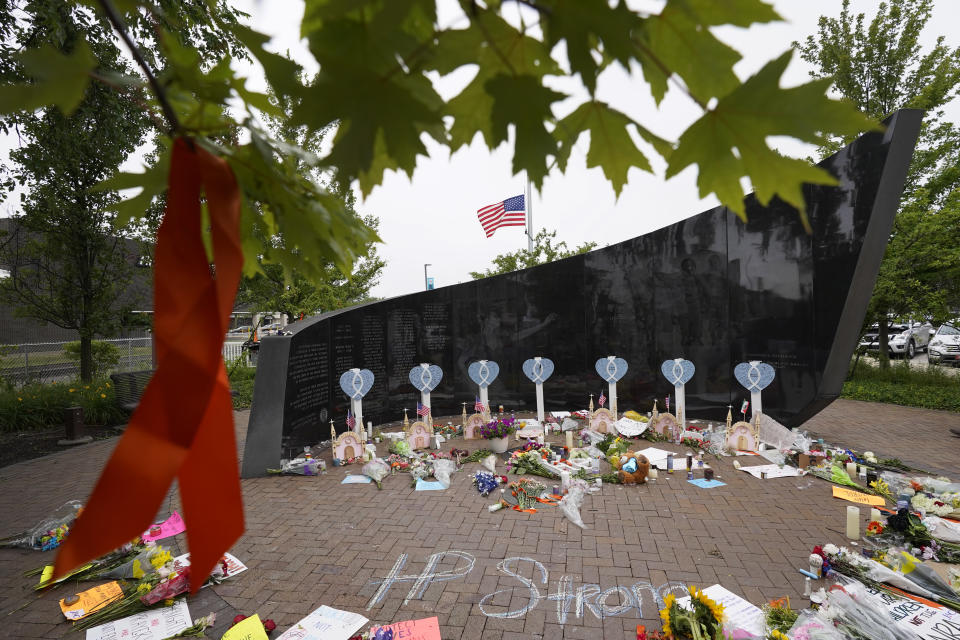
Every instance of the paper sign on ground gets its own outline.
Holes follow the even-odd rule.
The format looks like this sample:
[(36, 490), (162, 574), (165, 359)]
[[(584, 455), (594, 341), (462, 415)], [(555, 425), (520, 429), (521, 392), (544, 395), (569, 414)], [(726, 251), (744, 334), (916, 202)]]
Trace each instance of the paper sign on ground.
[(364, 484), (373, 482), (372, 478), (368, 476), (364, 475), (360, 475), (348, 474), (344, 478), (340, 484)]
[(757, 478), (761, 478), (761, 474), (765, 472), (767, 479), (785, 477), (793, 477), (803, 475), (801, 471), (794, 467), (787, 465), (781, 468), (778, 464), (768, 464), (766, 465), (761, 465), (745, 467), (741, 467), (740, 470), (748, 473)]
[[(724, 607), (724, 628), (728, 630), (741, 629), (759, 637), (765, 637), (764, 628), (765, 624), (763, 611), (749, 602), (717, 584), (702, 590), (708, 597)], [(686, 596), (677, 600), (678, 605), (690, 609), (691, 596)]]
[[(230, 553), (225, 553), (224, 557), (227, 567), (227, 578), (231, 577), (248, 569), (242, 562)], [(190, 554), (186, 553), (173, 559), (174, 567), (178, 570), (190, 566)]]
[(135, 638), (139, 640), (164, 640), (188, 628), (193, 624), (185, 599), (179, 599), (171, 606), (154, 609), (86, 630), (86, 640), (114, 640), (124, 638)]
[(892, 620), (900, 627), (907, 630), (921, 640), (949, 640), (953, 638), (960, 638), (960, 613), (944, 608), (934, 608), (912, 600), (895, 596), (886, 592), (873, 590), (868, 588), (869, 592), (882, 599)]
[(389, 629), (393, 630), (393, 637), (396, 639), (401, 638), (404, 640), (441, 640), (439, 625), (437, 617), (407, 621), (395, 623), (381, 627), (371, 627), (371, 636), (380, 628)]
[(258, 615), (258, 613), (246, 618), (232, 627), (222, 636), (221, 640), (269, 640), (265, 629)]
[(149, 530), (142, 535), (142, 539), (146, 542), (159, 540), (179, 534), (186, 530), (185, 524), (178, 512), (174, 511), (167, 520), (160, 524), (160, 532), (156, 534), (151, 534)]
[(833, 497), (838, 498), (859, 504), (875, 506), (882, 506), (886, 503), (883, 498), (878, 496), (870, 495), (844, 488), (833, 486)]
[(422, 479), (418, 478), (415, 490), (420, 491), (426, 491), (445, 490), (446, 488), (443, 484), (438, 481), (426, 481)]
[[(673, 452), (671, 452), (655, 448), (656, 447), (649, 447), (639, 452), (639, 453), (645, 456), (652, 466), (656, 466), (659, 468), (665, 468), (667, 455)], [(674, 464), (675, 468), (677, 468), (677, 455), (674, 454), (675, 459)]]
[(117, 580), (84, 591), (77, 594), (60, 600), (59, 604), (63, 615), (69, 620), (79, 620), (122, 597), (122, 590)]
[(713, 488), (727, 485), (723, 482), (718, 480), (707, 480), (703, 478), (697, 478), (699, 479), (688, 480), (689, 483), (702, 488)]
[(346, 611), (336, 609), (322, 605), (278, 637), (276, 640), (347, 640), (364, 625), (368, 622), (368, 619), (361, 615)]

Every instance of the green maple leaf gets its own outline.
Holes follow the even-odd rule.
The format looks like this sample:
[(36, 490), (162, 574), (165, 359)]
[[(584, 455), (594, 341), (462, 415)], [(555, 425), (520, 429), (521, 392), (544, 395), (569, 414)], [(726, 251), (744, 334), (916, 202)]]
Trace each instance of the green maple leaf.
[(494, 147), (508, 138), (508, 125), (513, 124), (515, 128), (515, 152), (513, 162), (514, 174), (526, 169), (528, 179), (539, 188), (548, 171), (546, 160), (547, 156), (557, 154), (557, 145), (555, 139), (546, 129), (544, 121), (552, 119), (551, 103), (564, 99), (566, 95), (544, 87), (538, 77), (526, 75), (514, 76), (500, 74), (485, 82), (485, 89), (494, 100), (490, 117)]
[(705, 27), (692, 18), (689, 12), (676, 7), (677, 2), (670, 2), (661, 13), (646, 18), (638, 32), (638, 44), (641, 49), (640, 59), (643, 70), (658, 104), (666, 91), (667, 70), (680, 76), (692, 96), (705, 105), (713, 97), (724, 96), (739, 85), (739, 81), (732, 68), (741, 59), (740, 54), (720, 41)]
[(748, 27), (755, 23), (765, 23), (782, 20), (773, 7), (762, 0), (724, 0), (719, 2), (715, 0), (672, 0), (671, 5), (686, 12), (694, 19), (705, 26), (723, 25), (727, 24), (742, 27)]
[(77, 43), (72, 52), (66, 55), (51, 46), (26, 51), (20, 55), (25, 72), (35, 80), (30, 84), (0, 85), (0, 114), (7, 114), (19, 111), (32, 111), (48, 105), (55, 105), (66, 115), (71, 114), (81, 101), (90, 79), (90, 73), (97, 65), (97, 61), (86, 42), (81, 40)]
[(622, 2), (611, 8), (606, 0), (579, 0), (575, 2), (561, 2), (557, 0), (549, 0), (542, 3), (545, 9), (541, 22), (546, 40), (551, 49), (562, 41), (566, 42), (567, 54), (571, 70), (579, 75), (592, 96), (595, 91), (599, 66), (594, 57), (594, 51), (602, 42), (604, 54), (618, 61), (629, 70), (629, 61), (636, 53), (636, 47), (631, 37), (633, 30), (640, 27), (641, 19)]
[(588, 167), (601, 167), (605, 175), (612, 185), (617, 196), (621, 193), (623, 185), (627, 182), (627, 175), (631, 166), (652, 173), (648, 159), (634, 143), (628, 130), (631, 125), (663, 155), (668, 155), (671, 150), (669, 143), (655, 136), (624, 114), (601, 102), (593, 101), (582, 105), (556, 125), (555, 135), (561, 143), (557, 158), (561, 171), (565, 171), (566, 161), (573, 146), (582, 133), (590, 132), (590, 146), (586, 158)]
[[(861, 131), (878, 129), (879, 125), (862, 114), (848, 103), (829, 99), (826, 95), (831, 80), (825, 79), (786, 89), (780, 88), (779, 83), (793, 53), (789, 51), (769, 63), (730, 94), (720, 99), (714, 109), (706, 113), (681, 135), (676, 149), (669, 158), (666, 176), (671, 177), (693, 163), (699, 166), (698, 184), (701, 198), (714, 192), (723, 203), (745, 219), (743, 192), (739, 181), (742, 176), (749, 175), (761, 204), (767, 204), (775, 194), (802, 212), (804, 205), (801, 188), (803, 183), (836, 184), (836, 180), (825, 171), (802, 162), (781, 156), (768, 148), (766, 137), (783, 135), (814, 143), (821, 141), (818, 131), (828, 130), (839, 135), (853, 135)], [(804, 225), (810, 228), (804, 216)]]
[(234, 26), (233, 33), (251, 52), (263, 68), (265, 77), (278, 95), (295, 95), (302, 86), (299, 80), (301, 69), (300, 65), (287, 57), (265, 50), (264, 45), (269, 41), (270, 37), (240, 24)]

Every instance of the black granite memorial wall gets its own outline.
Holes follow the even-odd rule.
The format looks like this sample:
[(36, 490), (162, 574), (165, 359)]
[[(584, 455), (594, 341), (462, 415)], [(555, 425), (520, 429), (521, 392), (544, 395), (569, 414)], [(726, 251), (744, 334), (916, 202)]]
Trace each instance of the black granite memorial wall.
[(821, 164), (840, 181), (837, 187), (806, 186), (805, 197), (813, 234), (805, 233), (797, 210), (776, 199), (764, 208), (750, 195), (746, 200), (748, 223), (721, 206), (648, 234), (580, 256), (507, 274), (338, 311), (294, 324), (290, 336), (264, 338), (261, 348), (242, 475), (254, 477), (278, 462), (281, 452), (330, 437), (330, 419), (343, 432), (349, 401), (339, 388), (340, 373), (352, 367), (368, 368), (376, 375), (375, 385), (363, 401), (364, 419), (377, 423), (401, 419), (403, 408), (415, 409), (419, 395), (407, 379), (410, 368), (423, 361), (440, 365), (445, 377), (431, 396), (434, 416), (460, 414), (463, 401), (472, 406), (477, 389), (467, 375), (468, 364), (481, 358), (498, 361), (502, 373), (489, 389), (490, 403), (511, 410), (535, 410), (535, 387), (522, 375), (521, 362), (538, 354), (553, 359), (557, 370), (544, 387), (546, 409), (584, 409), (590, 395), (606, 387), (593, 368), (597, 358), (613, 354), (628, 360), (629, 372), (618, 384), (618, 408), (645, 411), (673, 390), (658, 371), (662, 360), (683, 356), (696, 364), (696, 374), (686, 386), (687, 417), (723, 420), (728, 406), (749, 395), (732, 377), (736, 363), (760, 359), (776, 367), (776, 380), (764, 392), (764, 412), (789, 426), (798, 425), (837, 397), (858, 336), (900, 196), (922, 116), (918, 111), (901, 111), (890, 118), (886, 132), (866, 134)]

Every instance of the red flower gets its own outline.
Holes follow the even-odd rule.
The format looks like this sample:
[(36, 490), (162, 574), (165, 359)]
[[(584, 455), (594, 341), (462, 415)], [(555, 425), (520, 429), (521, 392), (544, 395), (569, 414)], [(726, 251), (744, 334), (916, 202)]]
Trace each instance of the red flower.
[(247, 618), (248, 617), (242, 614), (238, 614), (238, 615), (234, 617), (233, 622), (234, 625), (239, 624), (239, 623)]
[(269, 633), (275, 630), (277, 625), (272, 619), (266, 619), (262, 621), (264, 629)]

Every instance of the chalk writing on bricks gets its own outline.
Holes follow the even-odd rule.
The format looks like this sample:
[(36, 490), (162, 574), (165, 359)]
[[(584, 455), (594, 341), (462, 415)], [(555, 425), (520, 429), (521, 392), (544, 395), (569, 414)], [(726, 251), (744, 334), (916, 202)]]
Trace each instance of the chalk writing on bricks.
[[(640, 618), (656, 618), (658, 610), (664, 606), (664, 597), (671, 592), (686, 594), (686, 585), (681, 582), (670, 582), (657, 586), (645, 581), (639, 581), (631, 586), (615, 586), (604, 589), (598, 584), (577, 584), (572, 576), (564, 574), (551, 586), (548, 571), (542, 562), (526, 557), (509, 557), (499, 562), (498, 571), (517, 580), (518, 585), (484, 595), (477, 604), (484, 615), (494, 618), (521, 618), (545, 601), (545, 606), (555, 610), (557, 624), (566, 624), (570, 617), (581, 620), (587, 612), (599, 619), (628, 615)], [(430, 555), (421, 573), (401, 574), (407, 562), (407, 555), (401, 553), (385, 578), (371, 581), (377, 588), (365, 607), (368, 611), (382, 600), (393, 586), (403, 583), (411, 583), (404, 600), (404, 606), (411, 600), (421, 599), (429, 584), (462, 578), (468, 575), (476, 566), (476, 558), (467, 552), (457, 551), (445, 551)], [(523, 605), (508, 611), (493, 604), (494, 598), (501, 594), (515, 595), (518, 591), (528, 598)], [(453, 564), (453, 568), (437, 570), (444, 562)], [(526, 568), (532, 568), (533, 579), (526, 577)]]

